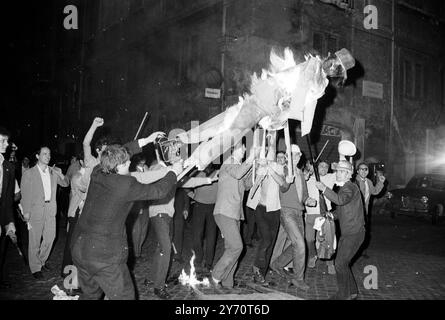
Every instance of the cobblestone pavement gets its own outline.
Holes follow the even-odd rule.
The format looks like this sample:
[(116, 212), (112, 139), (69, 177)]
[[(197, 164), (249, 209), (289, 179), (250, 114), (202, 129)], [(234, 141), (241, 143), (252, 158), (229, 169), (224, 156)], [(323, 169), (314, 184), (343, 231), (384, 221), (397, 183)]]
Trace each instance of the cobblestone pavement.
[[(399, 216), (394, 220), (385, 215), (378, 215), (373, 218), (373, 224), (371, 244), (367, 250), (368, 258), (359, 257), (352, 268), (360, 290), (359, 300), (388, 299), (445, 299), (445, 223), (434, 226), (426, 219)], [(60, 275), (60, 268), (65, 237), (63, 229), (59, 229), (59, 234), (49, 261), (55, 268), (46, 274), (46, 280), (36, 281), (13, 246), (9, 245), (7, 258), (5, 266), (6, 278), (13, 286), (9, 289), (1, 289), (0, 299), (30, 300), (43, 299), (52, 299), (51, 287), (56, 284), (63, 290), (63, 280)], [(306, 292), (297, 290), (276, 274), (270, 273), (267, 278), (271, 283), (271, 289), (305, 299), (326, 299), (336, 291), (336, 282), (335, 275), (328, 275), (326, 263), (318, 261), (316, 267), (306, 271), (306, 281), (311, 288)], [(157, 299), (150, 286), (151, 258), (155, 249), (153, 233), (149, 231), (149, 235), (144, 245), (142, 257), (135, 262), (133, 270), (138, 298), (142, 300)], [(248, 285), (252, 281), (251, 266), (254, 259), (255, 247), (245, 251), (236, 275), (238, 293), (245, 294), (258, 293)], [(182, 300), (195, 300), (199, 298), (193, 290), (178, 283), (174, 276), (168, 284), (173, 299)], [(378, 273), (378, 289), (364, 289), (364, 279), (369, 275), (365, 271), (365, 266), (375, 266)], [(186, 223), (184, 255), (187, 261), (190, 257), (190, 225)], [(223, 247), (223, 240), (218, 238), (215, 262), (221, 256)], [(173, 261), (170, 274), (178, 275), (183, 266)], [(206, 294), (216, 294), (212, 289), (200, 288)]]

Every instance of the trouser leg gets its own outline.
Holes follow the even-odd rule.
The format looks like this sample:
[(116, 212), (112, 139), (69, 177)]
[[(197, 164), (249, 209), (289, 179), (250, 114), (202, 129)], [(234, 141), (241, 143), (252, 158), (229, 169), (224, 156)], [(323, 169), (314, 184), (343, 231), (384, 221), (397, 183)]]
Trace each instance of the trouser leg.
[(170, 262), (171, 248), (171, 218), (166, 214), (158, 214), (157, 216), (150, 218), (153, 225), (157, 240), (159, 245), (156, 251), (155, 256), (154, 262), (155, 270), (155, 275), (154, 284), (155, 288), (164, 288), (165, 282), (168, 272)]
[(239, 221), (235, 220), (219, 214), (214, 216), (216, 223), (220, 229), (224, 240), (225, 251), (214, 267), (212, 275), (216, 280), (221, 280), (223, 285), (228, 286), (233, 286), (234, 273), (237, 265), (238, 259), (242, 251), (243, 245), (240, 233), (240, 225)]

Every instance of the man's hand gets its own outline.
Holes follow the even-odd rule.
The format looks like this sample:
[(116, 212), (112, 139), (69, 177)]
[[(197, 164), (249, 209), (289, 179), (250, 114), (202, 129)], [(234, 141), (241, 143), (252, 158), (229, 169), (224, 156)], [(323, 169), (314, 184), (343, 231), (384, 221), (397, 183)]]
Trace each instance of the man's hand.
[(93, 120), (92, 127), (100, 127), (104, 125), (104, 121), (103, 118), (97, 117)]
[(174, 171), (177, 176), (178, 176), (182, 173), (183, 169), (183, 160), (181, 159), (180, 161), (173, 163), (174, 164), (170, 167), (172, 171)]
[(321, 191), (324, 192), (327, 187), (326, 186), (324, 183), (317, 181), (315, 183), (316, 188)]
[(183, 210), (183, 213), (182, 211), (185, 221), (188, 217), (188, 213), (189, 215), (188, 210)]
[(150, 143), (154, 142), (159, 136), (163, 136), (167, 135), (163, 132), (159, 131), (155, 132), (154, 132), (149, 136), (145, 138), (140, 139), (141, 143), (140, 144), (141, 147), (145, 146)]
[(53, 164), (52, 171), (61, 178), (62, 178), (63, 180), (64, 176), (62, 172), (61, 168), (55, 167), (55, 164), (54, 166)]
[(379, 177), (379, 181), (382, 183), (384, 183), (386, 179), (386, 177), (382, 175), (380, 176)]
[(286, 176), (285, 181), (287, 182), (285, 183), (292, 184), (294, 182), (295, 176)]
[(310, 197), (308, 198), (307, 199), (305, 203), (306, 206), (311, 207), (316, 207), (317, 205), (317, 200)]
[(15, 226), (13, 222), (9, 223), (6, 227), (6, 235), (9, 236), (14, 236), (16, 231), (16, 230)]
[(218, 181), (219, 179), (219, 170), (217, 171), (216, 172), (211, 178), (211, 181), (212, 183)]

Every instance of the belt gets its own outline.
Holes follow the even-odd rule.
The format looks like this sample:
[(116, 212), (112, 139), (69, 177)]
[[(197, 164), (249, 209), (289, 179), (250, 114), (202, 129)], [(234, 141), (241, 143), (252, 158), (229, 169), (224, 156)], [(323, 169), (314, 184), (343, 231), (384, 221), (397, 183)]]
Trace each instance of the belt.
[(50, 203), (50, 199), (49, 201), (43, 201), (46, 203)]

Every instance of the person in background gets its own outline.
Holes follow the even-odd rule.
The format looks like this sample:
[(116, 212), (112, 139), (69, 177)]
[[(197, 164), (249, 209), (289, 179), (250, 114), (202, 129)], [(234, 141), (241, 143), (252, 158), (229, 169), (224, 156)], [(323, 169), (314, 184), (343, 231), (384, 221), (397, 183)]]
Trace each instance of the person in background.
[(250, 208), (255, 209), (255, 218), (260, 234), (261, 240), (257, 249), (253, 267), (254, 281), (265, 286), (269, 285), (265, 278), (267, 274), (270, 260), (279, 228), (280, 224), (280, 186), (285, 185), (284, 171), (284, 167), (276, 162), (276, 152), (275, 148), (276, 140), (276, 136), (274, 133), (269, 141), (267, 157), (264, 161), (259, 160), (259, 166), (256, 179), (263, 180), (256, 191), (255, 188), (250, 189), (247, 204)]
[(362, 197), (364, 209), (366, 230), (366, 234), (364, 243), (363, 248), (362, 257), (369, 258), (367, 254), (367, 248), (369, 245), (370, 239), (371, 223), (371, 219), (370, 204), (371, 196), (376, 196), (381, 192), (384, 187), (384, 183), (386, 179), (382, 174), (378, 176), (376, 185), (374, 186), (371, 180), (367, 178), (369, 171), (369, 167), (365, 162), (361, 162), (357, 168), (357, 174), (355, 180), (360, 189)]
[(345, 160), (340, 160), (333, 168), (336, 172), (336, 185), (340, 186), (337, 193), (330, 189), (322, 182), (315, 182), (317, 189), (323, 192), (326, 198), (337, 205), (334, 215), (339, 221), (341, 235), (338, 244), (335, 262), (338, 292), (329, 299), (336, 300), (347, 300), (356, 299), (358, 295), (358, 289), (350, 265), (353, 258), (358, 251), (365, 237), (365, 231), (364, 210), (359, 187), (351, 181), (353, 170), (352, 164)]
[(44, 277), (41, 271), (50, 271), (51, 267), (47, 262), (56, 234), (56, 221), (57, 205), (56, 198), (57, 184), (65, 188), (69, 185), (68, 181), (62, 173), (61, 169), (56, 167), (49, 167), (49, 163), (51, 159), (51, 150), (47, 147), (41, 147), (36, 154), (37, 164), (23, 174), (21, 182), (21, 191), (22, 197), (21, 202), (24, 218), (30, 224), (29, 233), (28, 258), (30, 270), (36, 279), (43, 279)]
[[(314, 268), (317, 260), (317, 251), (315, 245), (315, 238), (316, 232), (313, 227), (314, 227), (315, 219), (321, 217), (320, 210), (320, 205), (317, 201), (317, 205), (313, 207), (306, 206), (305, 225), (305, 235), (308, 251), (308, 261), (307, 266), (310, 268)], [(328, 173), (330, 165), (325, 161), (320, 161), (318, 164), (318, 170), (321, 183), (322, 182), (328, 187), (332, 189), (335, 183), (336, 179), (335, 173)], [(319, 199), (319, 191), (315, 185), (316, 179), (314, 174), (312, 174), (307, 181), (308, 195), (315, 199)], [(328, 267), (328, 274), (335, 274), (335, 268), (333, 260), (327, 260), (326, 263)], [(328, 211), (332, 211), (331, 202), (325, 198), (326, 207)]]
[(173, 260), (183, 265), (184, 261), (182, 256), (183, 250), (184, 228), (185, 222), (189, 216), (190, 208), (190, 201), (187, 195), (188, 191), (184, 188), (177, 188), (175, 196), (174, 206), (175, 212), (173, 218), (173, 224), (172, 241), (174, 253)]
[(282, 270), (293, 260), (293, 273), (291, 273), (291, 282), (299, 289), (308, 290), (309, 286), (305, 283), (304, 278), (306, 251), (304, 237), (304, 232), (303, 213), (305, 209), (305, 205), (310, 206), (315, 206), (317, 201), (308, 196), (307, 187), (303, 172), (297, 166), (300, 160), (302, 154), (299, 147), (294, 144), (291, 147), (292, 161), (294, 168), (294, 176), (289, 176), (286, 171), (286, 180), (284, 185), (280, 187), (281, 213), (280, 218), (291, 244), (272, 262), (271, 267), (273, 271), (287, 278), (287, 274)]
[(79, 170), (71, 175), (70, 182), (71, 189), (70, 192), (70, 199), (67, 216), (68, 218), (68, 223), (66, 239), (64, 252), (62, 261), (61, 274), (63, 278), (66, 276), (65, 267), (69, 265), (73, 265), (73, 262), (70, 249), (72, 236), (74, 230), (78, 220), (83, 208), (85, 202), (88, 185), (88, 178), (92, 171), (92, 168), (85, 168), (84, 162), (82, 158), (78, 158), (81, 166)]
[[(194, 201), (193, 210), (193, 214), (191, 219), (192, 229), (193, 249), (196, 255), (195, 264), (196, 270), (207, 274), (212, 269), (216, 243), (218, 229), (214, 218), (213, 213), (217, 197), (218, 187), (218, 183), (214, 182), (212, 184), (199, 187), (190, 192), (189, 195)], [(216, 173), (212, 163), (210, 164), (196, 176), (201, 177), (210, 177), (215, 176)], [(203, 239), (205, 244), (203, 248)]]
[(3, 267), (6, 256), (7, 242), (7, 237), (15, 237), (16, 230), (14, 220), (13, 208), (14, 202), (14, 195), (16, 190), (14, 166), (5, 159), (4, 156), (9, 145), (8, 141), (10, 136), (9, 132), (4, 128), (0, 126), (0, 288), (6, 288), (10, 287), (10, 284), (4, 280)]
[[(135, 257), (138, 258), (141, 256), (142, 250), (142, 246), (146, 238), (149, 225), (149, 216), (148, 211), (149, 201), (139, 201), (135, 202), (131, 211), (133, 216), (131, 227), (131, 232), (133, 251)], [(148, 167), (146, 164), (146, 158), (140, 155), (135, 155), (133, 161), (136, 165), (132, 168), (131, 172), (140, 172), (142, 173), (148, 171)]]
[(83, 162), (83, 154), (79, 154), (81, 155), (72, 156), (70, 162), (70, 164), (65, 175), (67, 178), (70, 182), (74, 174), (78, 172), (81, 168), (82, 166), (81, 162)]

